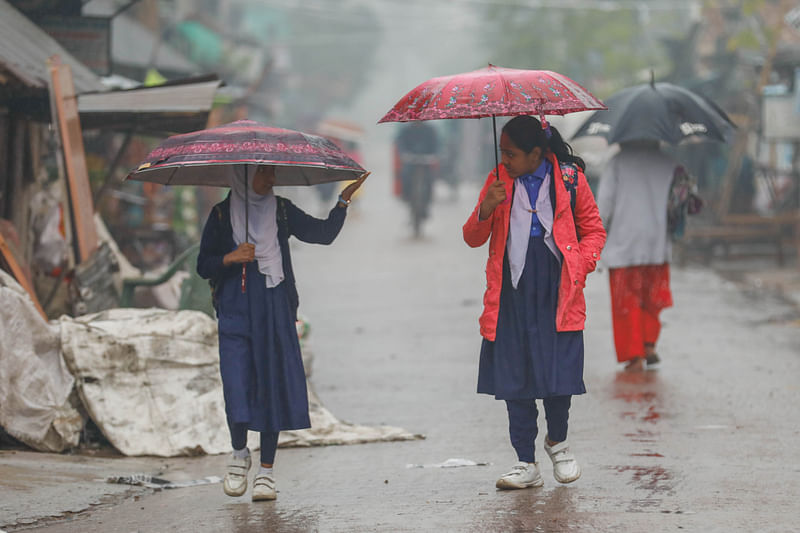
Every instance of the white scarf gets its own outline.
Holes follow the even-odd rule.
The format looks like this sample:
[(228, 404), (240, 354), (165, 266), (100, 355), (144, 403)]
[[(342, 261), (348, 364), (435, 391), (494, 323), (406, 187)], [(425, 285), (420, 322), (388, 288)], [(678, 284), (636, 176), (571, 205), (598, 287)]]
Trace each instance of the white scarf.
[[(514, 191), (514, 197), (512, 201), (507, 248), (511, 277), (512, 287), (516, 289), (524, 269), (531, 229), (532, 215), (530, 200), (526, 187), (523, 183), (517, 182)], [(552, 234), (553, 220), (553, 209), (549, 193), (551, 176), (548, 171), (541, 184), (536, 201), (536, 211), (538, 219), (545, 231), (544, 240), (547, 247), (560, 262), (561, 255), (557, 248)]]
[[(255, 244), (255, 258), (258, 263), (259, 272), (265, 275), (267, 288), (276, 287), (284, 278), (282, 263), (282, 257), (278, 239), (277, 212), (277, 199), (272, 191), (266, 195), (259, 195), (252, 190), (252, 176), (255, 172), (254, 167), (246, 169), (248, 177), (247, 184), (247, 211), (245, 207), (245, 166), (236, 166), (233, 174), (230, 213), (234, 241), (237, 246), (245, 241)], [(245, 235), (246, 231), (246, 211), (249, 218), (249, 238)]]

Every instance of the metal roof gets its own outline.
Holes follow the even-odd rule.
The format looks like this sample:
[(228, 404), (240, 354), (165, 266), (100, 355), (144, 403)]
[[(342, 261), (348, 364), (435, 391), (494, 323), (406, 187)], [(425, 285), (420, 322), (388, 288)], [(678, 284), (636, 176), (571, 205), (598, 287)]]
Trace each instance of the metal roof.
[(181, 133), (204, 128), (213, 103), (216, 90), (222, 82), (214, 76), (207, 76), (203, 78), (188, 79), (157, 86), (78, 95), (78, 106), (82, 127), (86, 129), (115, 129), (140, 131)]
[(9, 72), (23, 84), (31, 88), (46, 89), (50, 78), (47, 61), (52, 55), (58, 55), (62, 64), (68, 64), (71, 68), (76, 92), (101, 91), (105, 88), (99, 78), (91, 70), (76, 59), (52, 38), (6, 1), (0, 0), (0, 69)]

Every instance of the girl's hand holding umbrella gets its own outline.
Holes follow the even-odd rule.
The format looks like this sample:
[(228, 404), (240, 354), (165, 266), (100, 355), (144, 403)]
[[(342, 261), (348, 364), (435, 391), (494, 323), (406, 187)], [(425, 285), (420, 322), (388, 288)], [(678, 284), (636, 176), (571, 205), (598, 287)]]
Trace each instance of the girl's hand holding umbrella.
[(341, 193), (341, 200), (343, 200), (345, 204), (349, 204), (350, 200), (352, 196), (360, 187), (366, 179), (372, 172), (365, 172), (356, 180), (343, 189)]
[(253, 261), (255, 257), (255, 246), (253, 243), (243, 242), (236, 249), (230, 252), (223, 257), (223, 265), (228, 266), (239, 263), (244, 264)]
[(490, 185), (482, 202), (479, 213), (480, 220), (485, 220), (492, 214), (496, 207), (505, 201), (507, 197), (506, 189), (504, 183), (498, 179)]

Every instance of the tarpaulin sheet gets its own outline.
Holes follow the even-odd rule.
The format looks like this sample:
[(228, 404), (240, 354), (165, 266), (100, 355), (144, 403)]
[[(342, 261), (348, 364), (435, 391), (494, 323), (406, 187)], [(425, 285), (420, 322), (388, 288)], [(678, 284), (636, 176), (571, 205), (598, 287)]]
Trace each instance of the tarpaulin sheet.
[[(230, 448), (220, 376), (216, 322), (202, 312), (153, 309), (114, 309), (77, 318), (61, 317), (60, 324), (64, 358), (75, 378), (80, 396), (91, 417), (109, 441), (123, 454), (166, 456), (228, 452)], [(309, 388), (311, 429), (281, 432), (279, 446), (309, 446), (413, 439), (422, 437), (392, 426), (361, 426), (340, 421), (322, 405)], [(257, 445), (257, 434), (252, 432), (250, 442), (254, 449)]]
[(46, 322), (38, 312), (27, 293), (10, 275), (0, 269), (0, 368), (0, 425), (12, 436), (36, 450), (58, 452), (77, 445), (83, 422), (80, 414), (71, 404), (69, 399), (73, 386), (73, 380), (61, 356), (58, 328)]

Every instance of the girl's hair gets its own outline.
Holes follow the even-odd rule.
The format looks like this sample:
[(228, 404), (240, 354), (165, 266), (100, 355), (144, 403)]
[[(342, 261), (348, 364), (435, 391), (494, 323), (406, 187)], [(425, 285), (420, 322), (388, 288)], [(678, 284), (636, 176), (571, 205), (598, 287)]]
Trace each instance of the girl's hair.
[(556, 128), (550, 125), (551, 136), (549, 140), (539, 120), (531, 116), (521, 115), (513, 118), (503, 126), (502, 132), (506, 133), (515, 145), (526, 153), (530, 153), (534, 148), (539, 147), (544, 154), (549, 150), (554, 153), (559, 162), (576, 164), (584, 171), (586, 167), (583, 159), (573, 153), (571, 146), (565, 142)]

